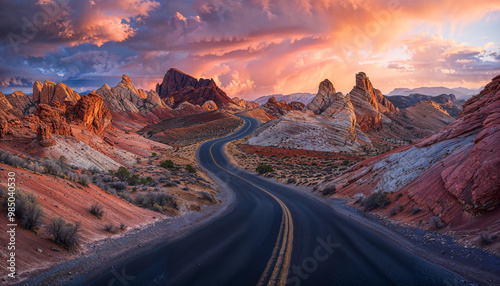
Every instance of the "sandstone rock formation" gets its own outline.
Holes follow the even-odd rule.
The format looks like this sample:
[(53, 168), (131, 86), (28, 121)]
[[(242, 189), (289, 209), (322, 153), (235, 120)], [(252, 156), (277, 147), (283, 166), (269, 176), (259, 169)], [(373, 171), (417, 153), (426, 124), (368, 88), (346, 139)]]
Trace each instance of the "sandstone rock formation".
[(43, 147), (47, 147), (56, 145), (56, 141), (52, 138), (51, 133), (52, 135), (51, 128), (44, 123), (40, 123), (38, 126), (37, 131), (37, 138), (39, 145)]
[(104, 106), (104, 101), (102, 97), (95, 93), (90, 93), (83, 97), (78, 101), (76, 105), (68, 106), (66, 112), (66, 116), (68, 119), (76, 124), (86, 127), (90, 131), (98, 135), (101, 135), (105, 129), (111, 127), (112, 117), (109, 109)]
[(216, 84), (212, 79), (197, 79), (178, 70), (171, 68), (165, 75), (161, 84), (157, 84), (156, 91), (165, 102), (170, 102), (172, 108), (176, 108), (180, 103), (187, 101), (192, 104), (202, 106), (206, 101), (210, 100), (214, 101), (217, 105), (219, 109), (229, 104), (236, 105)]
[[(410, 198), (410, 204), (418, 205), (422, 209), (429, 210), (432, 215), (438, 215), (444, 222), (459, 225), (467, 221), (468, 217), (494, 210), (500, 205), (500, 127), (500, 74), (478, 94), (467, 101), (464, 106), (464, 110), (455, 121), (440, 131), (415, 143), (384, 155), (361, 162), (341, 177), (319, 187), (334, 186), (340, 196), (357, 196), (361, 194), (367, 195), (373, 192), (398, 192)], [(373, 182), (366, 185), (362, 182)]]
[[(276, 114), (279, 119), (271, 124), (267, 125), (248, 139), (247, 144), (262, 146), (270, 146), (332, 152), (354, 152), (359, 150), (363, 144), (371, 145), (370, 139), (361, 131), (356, 128), (356, 118), (353, 106), (348, 97), (336, 92), (330, 80), (324, 80), (319, 86), (318, 94), (307, 106), (306, 111), (298, 111), (294, 109), (293, 103), (288, 104), (284, 101), (278, 103), (275, 98), (271, 97), (268, 102), (260, 107), (270, 114)], [(305, 106), (301, 103), (299, 110)]]
[(206, 111), (210, 111), (217, 110), (218, 108), (216, 104), (211, 100), (209, 100), (205, 102), (201, 107), (202, 109)]
[(299, 102), (295, 102), (287, 103), (287, 102), (283, 100), (279, 102), (273, 97), (272, 97), (267, 101), (269, 102), (259, 107), (271, 115), (278, 118), (290, 111), (297, 110), (303, 110), (305, 106), (303, 103)]
[(246, 101), (245, 99), (241, 99), (237, 97), (232, 98), (232, 100), (239, 106), (245, 109), (250, 110), (256, 108), (260, 106), (258, 103), (251, 101)]
[(46, 80), (43, 85), (38, 81), (35, 82), (33, 86), (33, 102), (38, 103), (46, 104), (50, 105), (51, 101), (67, 102), (76, 103), (80, 99), (80, 95), (64, 84), (62, 83), (55, 84), (53, 81)]
[(15, 91), (15, 92), (10, 94), (6, 96), (6, 98), (14, 108), (23, 114), (29, 114), (33, 112), (36, 108), (36, 104), (35, 104), (30, 96), (23, 93), (23, 92), (19, 91)]
[(137, 89), (128, 76), (123, 75), (120, 83), (115, 87), (111, 88), (106, 84), (105, 84), (95, 92), (105, 100), (105, 105), (110, 109), (119, 112), (125, 111), (135, 113), (139, 112), (146, 113), (155, 108), (163, 108), (170, 109), (160, 98), (155, 91), (146, 92), (141, 89)]
[[(51, 134), (56, 134), (64, 136), (73, 136), (71, 128), (67, 122), (63, 111), (59, 109), (50, 106), (46, 104), (39, 104), (33, 115), (39, 119), (42, 123), (43, 127), (41, 129), (39, 124), (38, 129), (43, 131), (49, 138)], [(27, 117), (26, 121), (31, 122), (36, 124), (36, 118), (32, 117)]]
[(381, 114), (378, 109), (378, 103), (377, 96), (371, 83), (365, 73), (361, 72), (356, 75), (356, 84), (349, 94), (350, 98), (355, 110), (357, 121), (361, 130), (365, 132), (376, 129), (382, 128), (382, 119)]

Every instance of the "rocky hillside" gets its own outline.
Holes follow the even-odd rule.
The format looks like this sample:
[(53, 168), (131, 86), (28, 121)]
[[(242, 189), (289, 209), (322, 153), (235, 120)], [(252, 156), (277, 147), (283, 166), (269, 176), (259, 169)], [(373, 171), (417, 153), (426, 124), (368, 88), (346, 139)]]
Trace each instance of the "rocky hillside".
[(289, 103), (293, 101), (303, 102), (306, 106), (316, 95), (317, 94), (307, 93), (292, 93), (294, 94), (289, 94), (285, 95), (281, 94), (276, 94), (264, 96), (262, 96), (253, 101), (260, 105), (265, 104), (271, 97), (275, 97), (277, 101), (281, 101), (283, 100)]
[(296, 110), (297, 111), (303, 110), (305, 106), (303, 103), (299, 102), (293, 101), (289, 103), (283, 100), (279, 102), (274, 97), (270, 97), (272, 98), (269, 98), (268, 102), (259, 107), (267, 113), (277, 118), (281, 117), (281, 116), (286, 114), (287, 112)]
[(232, 98), (232, 100), (239, 106), (245, 109), (250, 110), (256, 108), (260, 106), (259, 104), (253, 101), (246, 101), (245, 99), (241, 99), (237, 97)]
[[(443, 222), (453, 228), (475, 220), (476, 224), (468, 227), (480, 227), (482, 218), (486, 219), (489, 213), (495, 210), (500, 204), (500, 127), (500, 76), (497, 76), (477, 95), (468, 100), (464, 106), (464, 110), (455, 121), (440, 131), (408, 146), (402, 147), (389, 153), (363, 161), (353, 167), (344, 175), (332, 181), (322, 183), (319, 187), (332, 189), (335, 196), (357, 198), (375, 193), (391, 192), (400, 198), (401, 209), (410, 209), (414, 211), (401, 212), (400, 217), (408, 217), (413, 221), (436, 216)], [(492, 231), (500, 232), (500, 226), (496, 225)]]
[(355, 110), (356, 118), (361, 130), (365, 132), (372, 130), (381, 129), (383, 125), (382, 116), (384, 114), (397, 113), (397, 110), (392, 103), (385, 98), (379, 90), (374, 88), (371, 82), (365, 73), (361, 72), (356, 75), (356, 84), (349, 94), (350, 98)]
[(425, 100), (430, 100), (435, 102), (439, 104), (442, 108), (446, 110), (448, 114), (456, 118), (460, 113), (463, 110), (462, 105), (463, 103), (458, 102), (454, 94), (444, 94), (437, 96), (430, 96), (422, 94), (411, 94), (407, 96), (388, 96), (387, 99), (397, 107), (401, 109), (407, 108), (415, 104), (420, 101)]
[(159, 95), (170, 107), (175, 108), (180, 104), (187, 101), (192, 104), (202, 106), (206, 101), (211, 100), (216, 104), (218, 108), (228, 107), (237, 107), (238, 105), (228, 97), (224, 91), (220, 89), (212, 79), (197, 79), (176, 69), (172, 68), (165, 75), (161, 84), (157, 84), (156, 91)]
[(356, 129), (356, 119), (353, 107), (348, 98), (341, 93), (336, 93), (335, 89), (329, 80), (325, 80), (319, 86), (319, 90), (317, 95), (312, 102), (308, 104), (306, 111), (288, 111), (279, 107), (291, 107), (293, 103), (288, 104), (284, 101), (277, 103), (274, 98), (270, 98), (268, 103), (260, 107), (270, 114), (276, 114), (279, 119), (268, 123), (259, 129), (247, 140), (246, 144), (252, 145), (311, 150), (319, 151), (340, 152), (355, 152), (360, 150), (363, 145), (370, 145), (370, 141), (363, 132)]
[(134, 84), (128, 76), (122, 75), (122, 81), (115, 87), (111, 88), (106, 84), (104, 85), (96, 91), (105, 101), (106, 106), (112, 110), (118, 112), (123, 111), (135, 113), (138, 112), (146, 113), (151, 111), (152, 109), (157, 108), (170, 110), (170, 108), (162, 101), (157, 93), (152, 90), (148, 92), (141, 89), (137, 89)]

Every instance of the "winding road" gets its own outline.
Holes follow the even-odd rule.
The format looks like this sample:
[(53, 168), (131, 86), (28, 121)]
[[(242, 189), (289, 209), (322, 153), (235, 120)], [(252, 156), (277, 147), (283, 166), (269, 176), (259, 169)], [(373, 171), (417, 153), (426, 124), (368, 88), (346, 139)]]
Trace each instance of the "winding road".
[[(255, 119), (243, 117), (245, 124), (240, 130), (229, 136), (203, 143), (198, 150), (198, 159), (201, 166), (217, 177), (217, 181), (235, 193), (235, 205), (224, 216), (176, 241), (167, 242), (155, 249), (116, 266), (118, 275), (108, 272), (91, 281), (90, 285), (264, 285), (456, 285), (459, 277), (442, 267), (432, 264), (400, 247), (379, 233), (367, 228), (318, 200), (302, 193), (290, 186), (266, 179), (232, 165), (225, 156), (224, 145), (228, 142), (247, 136), (259, 126)], [(122, 273), (117, 269), (127, 269), (127, 273)]]

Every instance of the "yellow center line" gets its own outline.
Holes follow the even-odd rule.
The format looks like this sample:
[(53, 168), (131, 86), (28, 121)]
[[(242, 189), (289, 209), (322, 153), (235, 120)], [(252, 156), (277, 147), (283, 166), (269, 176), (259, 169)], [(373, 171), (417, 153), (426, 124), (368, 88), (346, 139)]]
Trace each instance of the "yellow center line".
[[(271, 256), (263, 273), (258, 284), (259, 286), (264, 284), (264, 280), (272, 266), (272, 261), (276, 261), (270, 278), (267, 284), (268, 286), (275, 285), (285, 285), (290, 265), (293, 239), (293, 222), (291, 214), (286, 205), (277, 197), (266, 190), (260, 187), (240, 176), (224, 168), (217, 163), (212, 152), (212, 147), (218, 142), (214, 142), (210, 147), (209, 151), (212, 159), (217, 166), (223, 170), (243, 180), (266, 193), (278, 202), (282, 210), (282, 220), (277, 240)], [(250, 128), (251, 124), (250, 124), (244, 132)], [(280, 246), (280, 238), (282, 238), (281, 245), (281, 249)], [(280, 249), (278, 253), (278, 248)]]

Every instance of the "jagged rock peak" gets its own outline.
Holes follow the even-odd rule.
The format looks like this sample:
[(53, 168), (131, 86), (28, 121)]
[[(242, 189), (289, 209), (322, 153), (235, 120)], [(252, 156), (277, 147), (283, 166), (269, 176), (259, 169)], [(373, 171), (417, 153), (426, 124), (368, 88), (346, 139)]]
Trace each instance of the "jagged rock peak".
[(80, 99), (80, 95), (66, 85), (61, 82), (57, 84), (47, 79), (42, 86), (41, 81), (36, 81), (33, 85), (33, 102), (36, 103), (48, 104), (49, 106), (52, 101), (67, 102), (76, 103)]

